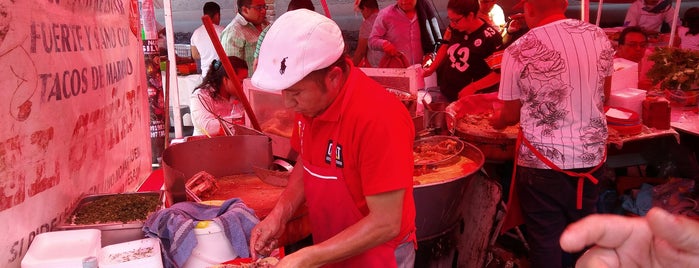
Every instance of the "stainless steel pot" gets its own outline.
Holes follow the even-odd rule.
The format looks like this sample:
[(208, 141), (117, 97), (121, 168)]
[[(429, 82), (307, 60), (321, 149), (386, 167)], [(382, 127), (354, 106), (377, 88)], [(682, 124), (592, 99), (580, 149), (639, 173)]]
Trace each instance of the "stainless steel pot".
[(186, 201), (185, 182), (195, 174), (204, 170), (215, 177), (220, 177), (238, 174), (245, 174), (253, 172), (252, 166), (259, 166), (268, 167), (273, 162), (271, 139), (263, 135), (234, 135), (193, 140), (170, 146), (163, 153), (163, 166), (166, 195), (169, 204)]
[(469, 198), (464, 196), (464, 194), (471, 180), (484, 164), (484, 157), (482, 152), (476, 147), (470, 143), (464, 142), (464, 147), (460, 154), (476, 162), (476, 167), (472, 170), (465, 170), (461, 175), (451, 178), (445, 178), (441, 181), (436, 183), (424, 184), (414, 186), (414, 198), (416, 209), (416, 236), (419, 241), (429, 239), (441, 235), (447, 231), (457, 223), (461, 217), (461, 206), (463, 198)]

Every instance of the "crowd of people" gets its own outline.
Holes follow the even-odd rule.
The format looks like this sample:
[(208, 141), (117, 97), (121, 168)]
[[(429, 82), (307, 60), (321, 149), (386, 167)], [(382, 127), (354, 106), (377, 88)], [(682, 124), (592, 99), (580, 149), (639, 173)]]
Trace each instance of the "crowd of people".
[[(661, 266), (679, 261), (695, 265), (699, 257), (695, 235), (685, 232), (686, 239), (678, 242), (669, 226), (685, 226), (699, 232), (697, 224), (656, 209), (645, 219), (630, 219), (614, 216), (596, 216), (597, 183), (609, 176), (605, 166), (607, 129), (603, 107), (608, 99), (615, 56), (640, 63), (647, 54), (650, 34), (660, 33), (662, 22), (671, 23), (673, 8), (669, 0), (638, 0), (631, 5), (616, 47), (599, 26), (564, 16), (568, 3), (564, 0), (523, 0), (512, 9), (522, 13), (506, 15), (494, 0), (449, 0), (445, 9), (448, 22), (442, 34), (431, 32), (422, 0), (398, 0), (380, 9), (377, 0), (356, 0), (355, 9), (363, 15), (356, 48), (350, 57), (340, 27), (332, 20), (316, 12), (311, 1), (291, 1), (287, 11), (273, 23), (267, 21), (265, 0), (240, 0), (236, 17), (225, 28), (220, 25), (220, 7), (214, 1), (204, 4), (203, 14), (211, 17), (223, 47), (239, 79), (227, 76), (202, 26), (194, 32), (191, 39), (192, 55), (202, 61), (203, 83), (194, 90), (191, 102), (195, 134), (222, 134), (226, 127), (245, 116), (233, 83), (249, 76), (254, 87), (282, 95), (285, 106), (297, 112), (290, 145), (300, 154), (287, 186), (273, 210), (251, 233), (250, 246), (253, 256), (269, 254), (278, 244), (286, 223), (305, 202), (312, 223), (313, 245), (289, 254), (275, 267), (412, 267), (415, 256), (415, 208), (412, 193), (414, 127), (410, 115), (400, 102), (356, 67), (384, 67), (397, 58), (404, 66), (421, 65), (424, 76), (438, 75), (439, 99), (452, 103), (473, 94), (496, 92), (505, 105), (489, 121), (497, 129), (519, 124), (521, 146), (517, 150), (508, 210), (521, 212), (520, 222), (527, 226), (526, 238), (531, 248), (529, 255), (533, 267), (571, 267), (577, 262), (582, 267), (620, 267), (640, 261)], [(688, 9), (678, 30), (679, 47), (699, 50), (699, 8)], [(588, 248), (581, 258), (579, 251)], [(673, 256), (679, 250), (686, 254)]]

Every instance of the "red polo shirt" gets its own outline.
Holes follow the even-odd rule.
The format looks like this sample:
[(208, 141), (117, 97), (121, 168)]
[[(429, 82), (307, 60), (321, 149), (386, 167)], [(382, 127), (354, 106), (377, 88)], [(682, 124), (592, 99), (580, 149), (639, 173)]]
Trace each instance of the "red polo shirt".
[[(365, 197), (394, 190), (405, 189), (401, 227), (401, 233), (393, 240), (397, 243), (415, 229), (415, 209), (413, 195), (413, 152), (414, 128), (412, 120), (407, 110), (399, 100), (380, 85), (356, 68), (352, 67), (347, 81), (338, 96), (326, 111), (314, 118), (310, 118), (297, 114), (291, 141), (292, 146), (297, 152), (301, 152), (301, 157), (317, 166), (330, 166), (330, 154), (328, 148), (337, 127), (339, 125), (337, 167), (341, 168), (357, 208), (365, 215), (369, 214)], [(341, 108), (344, 98), (350, 98), (345, 109)], [(304, 131), (302, 142), (299, 136), (300, 131)], [(348, 96), (348, 90), (351, 86), (352, 92)], [(339, 209), (336, 213), (344, 213)]]

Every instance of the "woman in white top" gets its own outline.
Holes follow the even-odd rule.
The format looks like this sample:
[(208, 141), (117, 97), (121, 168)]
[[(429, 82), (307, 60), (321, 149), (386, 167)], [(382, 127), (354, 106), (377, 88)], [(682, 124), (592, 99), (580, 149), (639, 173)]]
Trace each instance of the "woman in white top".
[[(229, 128), (233, 124), (244, 124), (244, 109), (235, 90), (234, 80), (228, 77), (219, 60), (214, 60), (209, 69), (201, 84), (196, 87), (190, 98), (190, 108), (194, 130), (193, 135), (203, 135), (212, 136), (225, 134), (224, 127)], [(238, 77), (242, 79), (248, 76), (248, 70), (247, 63), (243, 60), (234, 56), (229, 56), (228, 58)]]

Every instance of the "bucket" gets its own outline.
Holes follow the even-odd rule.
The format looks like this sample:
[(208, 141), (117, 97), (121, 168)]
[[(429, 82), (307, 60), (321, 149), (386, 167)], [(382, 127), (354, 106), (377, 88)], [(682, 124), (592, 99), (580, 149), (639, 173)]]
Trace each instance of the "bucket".
[(193, 249), (191, 254), (183, 266), (183, 268), (201, 268), (210, 267), (236, 258), (237, 256), (232, 247), (230, 242), (219, 225), (211, 221), (200, 221), (194, 229), (194, 231), (197, 241), (197, 246)]
[(453, 125), (454, 120), (453, 115), (449, 114), (446, 110), (450, 103), (441, 93), (438, 87), (426, 88), (423, 93), (418, 96), (418, 100), (422, 107), (424, 130), (433, 135), (453, 135), (454, 132)]
[(424, 125), (425, 129), (431, 130), (434, 135), (451, 135), (454, 133), (453, 128), (454, 127), (449, 124), (448, 119), (451, 119), (452, 123), (454, 118), (450, 118), (451, 115), (446, 112), (446, 107), (450, 104), (447, 102), (431, 102), (433, 103), (428, 103), (426, 108), (424, 111)]

